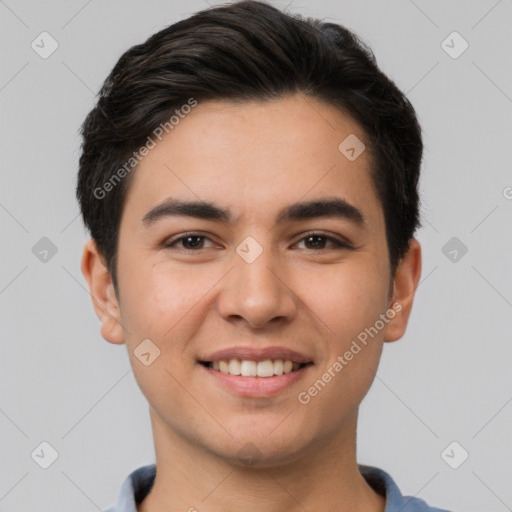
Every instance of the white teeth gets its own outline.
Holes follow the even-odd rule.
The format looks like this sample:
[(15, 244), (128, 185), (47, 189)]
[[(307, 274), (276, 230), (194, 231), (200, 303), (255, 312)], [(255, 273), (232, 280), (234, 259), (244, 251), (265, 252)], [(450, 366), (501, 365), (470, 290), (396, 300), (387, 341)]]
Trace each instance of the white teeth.
[(270, 360), (264, 360), (266, 361), (262, 361), (258, 362), (257, 367), (257, 376), (260, 377), (269, 377), (273, 376), (274, 372), (274, 366), (272, 361)]
[(223, 360), (222, 360), (220, 361), (219, 362), (219, 368), (222, 373), (228, 374), (229, 372), (229, 367), (227, 362)]
[(233, 359), (229, 361), (228, 369), (229, 367), (229, 373), (232, 375), (240, 375), (241, 373), (241, 362), (237, 359)]
[(257, 363), (253, 361), (246, 360), (242, 360), (244, 361), (241, 361), (241, 375), (244, 377), (255, 377), (257, 374)]
[(257, 362), (249, 360), (230, 359), (217, 361), (212, 362), (212, 368), (225, 374), (229, 374), (237, 376), (250, 377), (256, 377), (266, 378), (274, 376), (278, 376), (298, 370), (301, 366), (299, 363), (294, 363), (290, 360), (266, 360)]
[(274, 374), (280, 376), (278, 375), (282, 375), (284, 371), (283, 365), (283, 361), (281, 360), (278, 360), (274, 361)]

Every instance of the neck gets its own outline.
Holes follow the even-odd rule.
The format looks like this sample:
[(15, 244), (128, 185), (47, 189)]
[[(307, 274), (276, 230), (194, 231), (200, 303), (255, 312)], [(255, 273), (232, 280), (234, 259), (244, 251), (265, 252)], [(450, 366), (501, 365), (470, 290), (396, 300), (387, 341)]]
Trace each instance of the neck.
[(151, 416), (155, 445), (157, 472), (154, 484), (149, 494), (138, 507), (138, 512), (155, 512), (163, 510), (170, 512), (198, 511), (221, 512), (240, 510), (247, 512), (281, 512), (285, 510), (289, 512), (335, 512), (384, 512), (386, 500), (370, 487), (359, 472), (356, 460), (356, 438), (357, 414), (340, 434), (320, 446), (311, 447), (306, 453), (291, 462), (265, 467), (240, 467), (187, 442), (171, 433), (158, 415), (151, 411)]

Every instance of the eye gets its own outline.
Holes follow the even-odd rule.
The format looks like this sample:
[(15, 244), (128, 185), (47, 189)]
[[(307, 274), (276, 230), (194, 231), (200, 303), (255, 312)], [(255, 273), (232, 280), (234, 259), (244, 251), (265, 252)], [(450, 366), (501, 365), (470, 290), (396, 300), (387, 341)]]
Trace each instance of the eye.
[(332, 244), (334, 249), (353, 249), (349, 244), (330, 236), (320, 233), (311, 233), (304, 237), (298, 242), (299, 244), (304, 241), (308, 244), (315, 250), (319, 250), (326, 249), (325, 245), (328, 243)]
[(206, 236), (196, 233), (189, 233), (170, 242), (165, 244), (165, 248), (172, 248), (176, 247), (179, 249), (191, 250), (192, 251), (200, 249), (204, 249), (204, 241), (209, 240)]
[[(315, 251), (329, 249), (329, 244), (331, 245), (330, 249), (353, 249), (348, 243), (333, 237), (320, 233), (309, 233), (300, 240), (299, 240), (298, 244), (305, 242), (309, 247), (304, 247), (307, 249), (311, 249)], [(165, 248), (174, 248), (192, 252), (207, 248), (204, 243), (207, 241), (213, 242), (206, 236), (199, 233), (187, 233), (169, 242), (164, 245)]]

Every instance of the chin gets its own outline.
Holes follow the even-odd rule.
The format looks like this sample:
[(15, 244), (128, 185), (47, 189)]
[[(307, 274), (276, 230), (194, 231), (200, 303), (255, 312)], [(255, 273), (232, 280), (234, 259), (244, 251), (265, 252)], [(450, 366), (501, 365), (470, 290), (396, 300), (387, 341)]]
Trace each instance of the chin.
[[(295, 462), (307, 453), (311, 443), (311, 439), (306, 439), (298, 432), (292, 433), (284, 429), (280, 432), (275, 431), (269, 435), (267, 434), (273, 429), (258, 430), (254, 424), (252, 429), (247, 429), (244, 434), (234, 439), (232, 437), (225, 446), (218, 446), (212, 447), (212, 452), (229, 464), (254, 469), (266, 469), (289, 464)], [(278, 424), (274, 423), (272, 429)]]

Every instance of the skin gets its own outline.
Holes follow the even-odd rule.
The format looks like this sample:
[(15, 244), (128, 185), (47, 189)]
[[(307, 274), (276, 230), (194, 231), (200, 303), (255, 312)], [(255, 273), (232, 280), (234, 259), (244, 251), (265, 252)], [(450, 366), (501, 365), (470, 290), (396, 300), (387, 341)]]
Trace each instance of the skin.
[[(82, 266), (101, 325), (102, 336), (111, 343), (126, 343), (134, 375), (149, 404), (158, 471), (152, 491), (139, 506), (139, 512), (202, 510), (210, 512), (235, 510), (256, 511), (384, 511), (386, 501), (369, 486), (358, 471), (356, 459), (356, 433), (358, 409), (374, 378), (384, 342), (395, 341), (404, 335), (421, 271), (421, 248), (414, 238), (393, 279), (390, 273), (383, 212), (370, 176), (370, 150), (350, 162), (337, 148), (350, 133), (365, 141), (365, 135), (359, 124), (331, 106), (299, 94), (261, 103), (202, 102), (142, 160), (127, 196), (120, 225), (117, 297), (102, 256), (91, 239), (84, 248)], [(283, 346), (307, 354), (314, 362), (293, 385), (273, 397), (245, 398), (223, 387), (196, 361), (207, 353), (237, 345), (256, 347)], [(366, 222), (362, 227), (347, 219), (325, 217), (278, 224), (275, 219), (277, 212), (292, 202), (340, 196), (363, 212)], [(237, 221), (231, 224), (182, 216), (166, 217), (146, 228), (141, 220), (147, 212), (167, 198), (210, 201), (230, 210)], [(394, 317), (306, 406), (298, 402), (297, 394), (308, 389), (349, 347), (358, 334), (373, 325), (396, 302), (402, 306)], [(134, 356), (135, 348), (147, 337), (159, 348), (160, 356), (147, 367)], [(241, 258), (235, 248), (249, 235), (264, 249), (252, 264)], [(164, 244), (192, 231), (206, 236), (197, 248), (179, 242), (171, 249)], [(312, 232), (348, 241), (353, 249), (341, 248), (323, 238), (315, 245), (305, 237)], [(243, 455), (250, 452), (251, 464)]]

